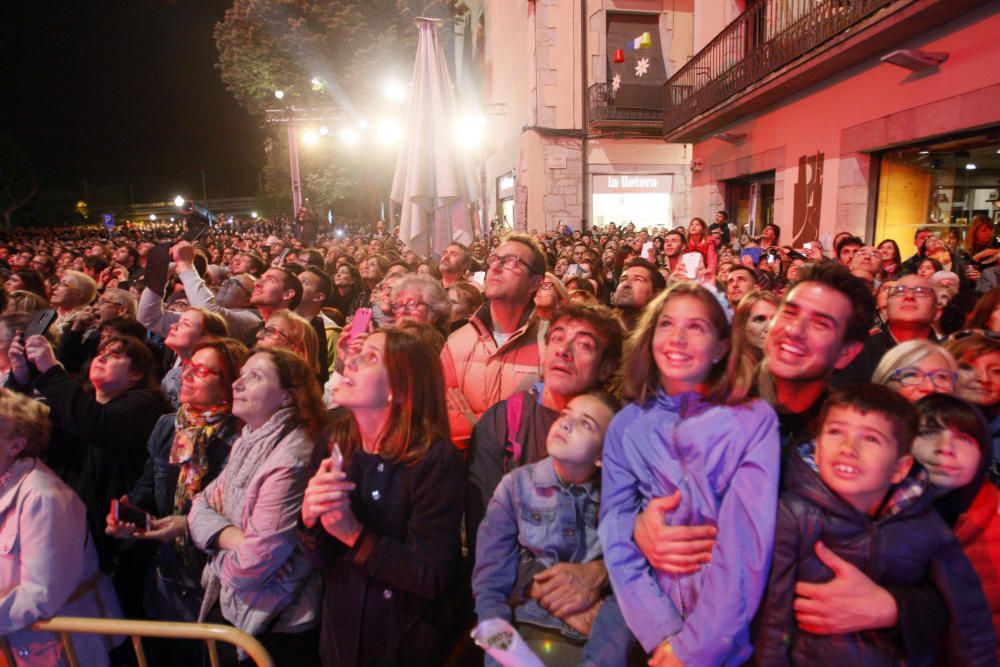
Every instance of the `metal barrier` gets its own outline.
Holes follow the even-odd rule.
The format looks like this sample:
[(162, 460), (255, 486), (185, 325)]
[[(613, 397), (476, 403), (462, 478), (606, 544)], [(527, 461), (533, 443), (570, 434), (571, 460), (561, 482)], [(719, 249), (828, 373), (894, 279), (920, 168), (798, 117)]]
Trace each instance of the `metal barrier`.
[[(145, 637), (205, 641), (212, 667), (219, 667), (217, 641), (231, 644), (242, 650), (260, 667), (274, 667), (274, 662), (264, 646), (255, 638), (234, 627), (216, 624), (209, 624), (70, 617), (56, 617), (38, 622), (32, 625), (32, 630), (50, 632), (60, 635), (70, 667), (80, 667), (71, 639), (73, 633), (131, 637), (139, 667), (146, 667), (147, 663), (141, 640)], [(0, 638), (0, 654), (10, 667), (16, 664), (6, 638)]]

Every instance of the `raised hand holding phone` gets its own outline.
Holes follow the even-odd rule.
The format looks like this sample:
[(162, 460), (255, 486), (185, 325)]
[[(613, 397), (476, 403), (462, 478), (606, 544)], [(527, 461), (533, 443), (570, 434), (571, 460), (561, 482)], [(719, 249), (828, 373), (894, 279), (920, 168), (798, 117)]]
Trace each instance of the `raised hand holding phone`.
[(349, 512), (350, 502), (347, 496), (348, 492), (354, 489), (354, 484), (347, 480), (347, 475), (342, 471), (343, 461), (343, 456), (338, 443), (335, 443), (331, 451), (331, 456), (322, 461), (317, 472), (310, 480), (304, 495), (302, 514), (303, 521), (308, 528), (315, 526), (316, 521), (328, 513), (342, 511), (345, 505)]

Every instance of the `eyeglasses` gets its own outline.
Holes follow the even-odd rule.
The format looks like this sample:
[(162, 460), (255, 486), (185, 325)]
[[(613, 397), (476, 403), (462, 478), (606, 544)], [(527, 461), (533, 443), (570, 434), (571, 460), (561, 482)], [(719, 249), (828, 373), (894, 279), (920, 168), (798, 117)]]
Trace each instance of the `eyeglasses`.
[(182, 360), (181, 365), (182, 375), (185, 375), (190, 372), (200, 379), (206, 379), (211, 376), (215, 375), (215, 377), (222, 374), (218, 371), (214, 370), (204, 365), (195, 363), (189, 360)]
[(1000, 341), (1000, 333), (987, 330), (964, 330), (960, 331), (954, 332), (948, 336), (947, 341), (955, 341), (970, 337), (971, 336), (981, 336), (996, 341)]
[(377, 288), (379, 293), (384, 294), (388, 294), (392, 292), (393, 286), (389, 284), (380, 284)]
[(274, 340), (284, 340), (290, 342), (292, 338), (275, 326), (265, 326), (257, 335), (258, 339), (264, 338)]
[(410, 299), (404, 302), (395, 302), (392, 306), (394, 312), (416, 313), (421, 306), (426, 306), (426, 303), (417, 299)]
[(123, 307), (124, 305), (123, 303), (109, 299), (103, 298), (99, 298), (96, 303), (99, 306), (106, 306)]
[(248, 295), (252, 295), (252, 290), (248, 289), (237, 279), (233, 278), (230, 278), (225, 280), (221, 283), (221, 287), (237, 287), (243, 291)]
[(928, 299), (935, 298), (935, 293), (933, 288), (923, 286), (909, 287), (901, 285), (895, 285), (889, 291), (889, 298), (897, 298), (911, 296), (920, 299)]
[(957, 379), (957, 373), (945, 370), (940, 370), (925, 372), (915, 367), (906, 367), (895, 370), (887, 380), (899, 382), (903, 386), (916, 386), (922, 384), (925, 380), (929, 378), (934, 387), (940, 389), (944, 389), (949, 391), (954, 390)]
[(515, 255), (500, 256), (495, 254), (488, 257), (487, 256), (486, 263), (489, 269), (494, 269), (500, 264), (505, 270), (513, 271), (517, 267), (519, 263), (523, 265), (530, 270), (531, 268), (529, 264)]
[(554, 288), (554, 284), (550, 281), (545, 281), (540, 284), (540, 289), (545, 290), (551, 290)]

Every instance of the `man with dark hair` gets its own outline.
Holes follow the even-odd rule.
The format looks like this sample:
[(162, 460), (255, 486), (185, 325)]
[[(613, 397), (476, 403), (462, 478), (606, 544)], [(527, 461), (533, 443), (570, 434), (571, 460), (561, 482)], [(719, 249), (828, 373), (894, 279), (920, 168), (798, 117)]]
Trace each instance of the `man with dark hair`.
[(864, 241), (858, 237), (854, 236), (846, 236), (836, 243), (835, 249), (836, 258), (843, 266), (850, 266), (855, 253), (864, 246)]
[(266, 270), (267, 266), (265, 262), (260, 256), (252, 252), (248, 251), (240, 253), (234, 258), (230, 267), (232, 275), (237, 275), (243, 273), (248, 273), (257, 278)]
[(462, 450), (466, 447), (474, 424), (491, 405), (510, 396), (538, 379), (539, 365), (538, 325), (533, 308), (533, 298), (543, 279), (546, 267), (543, 251), (537, 241), (526, 235), (515, 234), (499, 245), (494, 253), (488, 257), (484, 294), (487, 302), (470, 318), (468, 323), (451, 334), (441, 354), (447, 390), (452, 439)]
[(441, 274), (443, 286), (447, 289), (456, 282), (463, 279), (471, 264), (471, 254), (466, 246), (457, 242), (452, 242), (446, 247), (442, 253), (438, 268)]
[[(475, 426), (469, 451), (468, 491), (466, 497), (466, 524), (470, 553), (475, 553), (475, 538), (487, 506), (504, 474), (520, 466), (538, 462), (546, 456), (546, 435), (560, 413), (574, 397), (600, 389), (606, 383), (621, 362), (623, 331), (612, 311), (603, 306), (583, 306), (570, 304), (555, 312), (545, 336), (546, 343), (542, 364), (544, 381), (495, 404), (485, 412)], [(607, 586), (607, 576), (602, 560), (583, 564), (562, 563), (546, 570), (530, 590), (543, 607), (552, 612), (553, 603), (575, 589), (577, 604), (554, 615), (564, 618), (590, 607)], [(560, 576), (545, 576), (559, 572)]]
[(916, 339), (928, 339), (937, 343), (937, 338), (932, 328), (932, 324), (941, 312), (934, 289), (927, 278), (922, 278), (914, 273), (902, 277), (889, 289), (885, 324), (879, 332), (867, 338), (859, 355), (845, 368), (837, 372), (831, 379), (831, 385), (838, 389), (853, 384), (870, 382), (875, 369), (884, 354), (900, 343)]
[(783, 444), (814, 435), (812, 429), (828, 390), (830, 379), (835, 371), (847, 367), (862, 350), (874, 317), (875, 300), (864, 281), (852, 275), (846, 267), (826, 262), (805, 265), (800, 269), (799, 280), (787, 293), (773, 318), (764, 347), (764, 367), (757, 377), (760, 394), (770, 402), (778, 414)]
[(923, 246), (927, 239), (934, 235), (933, 231), (930, 227), (922, 226), (916, 229), (914, 237), (915, 254), (902, 262), (901, 273), (916, 273), (923, 256)]
[(137, 249), (131, 245), (125, 245), (117, 248), (114, 252), (113, 259), (115, 263), (125, 268), (128, 272), (129, 280), (134, 280), (142, 276), (144, 271), (143, 267), (141, 266), (139, 253)]
[(631, 330), (637, 321), (644, 307), (651, 301), (666, 287), (666, 281), (655, 265), (645, 259), (635, 258), (627, 262), (620, 278), (618, 288), (612, 296), (612, 304), (619, 313), (626, 329)]
[(735, 310), (739, 303), (745, 295), (754, 290), (756, 286), (756, 275), (754, 271), (748, 267), (743, 265), (734, 265), (730, 270), (726, 280), (726, 296), (731, 308)]
[(309, 264), (297, 275), (302, 287), (302, 298), (295, 312), (308, 321), (317, 334), (318, 342), (319, 365), (318, 374), (321, 384), (325, 384), (334, 368), (336, 353), (336, 344), (339, 338), (341, 327), (323, 313), (322, 309), (332, 292), (332, 282), (328, 274), (319, 267)]
[(686, 243), (686, 239), (684, 235), (681, 231), (675, 229), (669, 231), (664, 234), (664, 245), (663, 250), (666, 260), (666, 264), (672, 274), (679, 264), (682, 256), (685, 250)]

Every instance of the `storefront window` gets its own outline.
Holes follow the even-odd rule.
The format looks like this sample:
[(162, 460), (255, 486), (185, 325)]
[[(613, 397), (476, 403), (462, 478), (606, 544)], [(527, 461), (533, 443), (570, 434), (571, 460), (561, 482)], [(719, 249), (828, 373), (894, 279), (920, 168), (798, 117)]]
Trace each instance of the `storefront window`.
[(998, 194), (1000, 183), (1000, 141), (996, 132), (980, 134), (942, 139), (935, 142), (886, 152), (879, 155), (879, 174), (875, 242), (890, 238), (896, 240), (904, 257), (914, 253), (913, 240), (916, 229), (922, 226), (930, 227), (944, 240), (953, 235), (962, 241), (974, 215), (984, 215), (1000, 221)]
[(593, 176), (592, 218), (595, 225), (602, 227), (613, 222), (620, 226), (630, 223), (634, 224), (636, 229), (651, 227), (671, 227), (671, 200), (672, 176), (661, 174), (646, 175), (640, 174), (614, 174)]

